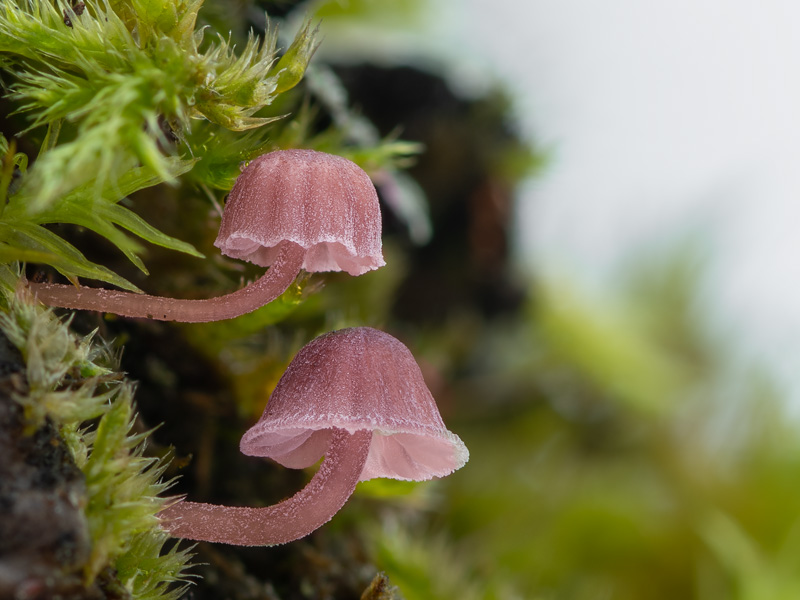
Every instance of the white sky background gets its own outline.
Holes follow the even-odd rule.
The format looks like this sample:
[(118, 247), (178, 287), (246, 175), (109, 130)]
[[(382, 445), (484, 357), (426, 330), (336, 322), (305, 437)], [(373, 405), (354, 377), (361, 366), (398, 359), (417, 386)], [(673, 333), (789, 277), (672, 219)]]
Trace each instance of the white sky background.
[(793, 389), (793, 400), (800, 403), (800, 82), (800, 3), (791, 0), (677, 0), (656, 3), (639, 0), (449, 0), (450, 26), (474, 60), (469, 72), (482, 63), (496, 65), (498, 76), (516, 93), (519, 116), (526, 131), (552, 150), (554, 160), (545, 174), (525, 187), (521, 198), (519, 240), (522, 261), (541, 270), (570, 274), (578, 283), (600, 288), (611, 285), (612, 274), (639, 252), (674, 239), (676, 248), (687, 233), (702, 233), (708, 240), (706, 304), (722, 310), (708, 318), (748, 355), (765, 359)]
[(336, 36), (328, 20), (326, 34), (338, 39), (326, 48), (337, 48), (346, 60), (348, 42), (362, 59), (366, 47), (375, 61), (416, 62), (435, 54), (446, 58), (441, 65), (462, 85), (501, 82), (513, 92), (523, 133), (551, 150), (553, 159), (547, 171), (522, 189), (518, 237), (521, 262), (537, 270), (567, 275), (580, 286), (613, 290), (614, 276), (639, 253), (674, 241), (676, 249), (689, 232), (707, 238), (706, 306), (714, 326), (750, 356), (760, 357), (794, 388), (794, 403), (800, 408), (800, 34), (800, 3), (795, 0), (672, 0), (668, 3), (630, 0), (429, 0), (433, 7), (426, 31), (413, 34), (380, 30), (360, 42), (364, 29)]

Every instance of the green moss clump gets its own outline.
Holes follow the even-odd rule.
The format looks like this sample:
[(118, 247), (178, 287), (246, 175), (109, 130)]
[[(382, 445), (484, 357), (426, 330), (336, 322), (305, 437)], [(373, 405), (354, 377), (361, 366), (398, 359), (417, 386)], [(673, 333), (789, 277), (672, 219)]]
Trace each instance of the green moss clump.
[(54, 423), (86, 480), (86, 498), (80, 499), (87, 518), (92, 550), (83, 570), (84, 583), (89, 586), (102, 574), (106, 580), (111, 572), (120, 585), (136, 600), (170, 600), (180, 598), (188, 584), (189, 549), (168, 545), (169, 536), (159, 525), (157, 514), (170, 499), (160, 496), (170, 485), (161, 478), (169, 459), (144, 456), (148, 432), (135, 433), (134, 384), (117, 371), (117, 361), (104, 344), (91, 336), (80, 338), (69, 330), (69, 322), (58, 318), (51, 312), (5, 287), (0, 314), (0, 329), (21, 352), (26, 368), (28, 391), (15, 399), (24, 407), (26, 421), (32, 432), (47, 419)]

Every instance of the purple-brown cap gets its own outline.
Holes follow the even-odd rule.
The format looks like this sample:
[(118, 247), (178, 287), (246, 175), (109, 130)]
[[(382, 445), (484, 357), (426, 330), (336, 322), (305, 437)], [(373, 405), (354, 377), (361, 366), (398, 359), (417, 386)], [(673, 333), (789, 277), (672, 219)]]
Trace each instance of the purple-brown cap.
[(406, 480), (424, 480), (448, 475), (465, 464), (469, 456), (468, 450), (458, 437), (446, 429), (434, 400), (410, 351), (397, 339), (377, 329), (361, 327), (340, 330), (318, 337), (299, 351), (277, 385), (261, 418), (242, 438), (240, 448), (244, 454), (268, 457), (287, 467), (302, 468), (312, 465), (325, 454), (335, 427), (352, 433), (363, 430), (373, 431), (369, 454), (359, 480), (384, 477)]
[(292, 149), (275, 151), (258, 157), (247, 166), (237, 180), (228, 198), (215, 244), (224, 254), (263, 266), (271, 265), (283, 244), (296, 244), (305, 250), (303, 268), (309, 272), (332, 271), (345, 271), (352, 275), (359, 275), (384, 265), (381, 247), (381, 218), (377, 193), (369, 177), (358, 165), (344, 158), (312, 150)]

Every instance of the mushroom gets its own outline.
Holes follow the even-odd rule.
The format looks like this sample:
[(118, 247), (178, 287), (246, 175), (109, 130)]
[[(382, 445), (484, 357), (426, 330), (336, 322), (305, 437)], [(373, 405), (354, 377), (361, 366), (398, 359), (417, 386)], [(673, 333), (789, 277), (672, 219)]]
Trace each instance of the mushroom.
[(381, 218), (376, 190), (368, 175), (354, 163), (344, 158), (311, 150), (292, 149), (271, 152), (254, 159), (241, 173), (229, 196), (215, 244), (225, 255), (246, 260), (269, 268), (264, 276), (242, 289), (223, 296), (201, 300), (167, 298), (126, 292), (48, 283), (29, 283), (30, 288), (42, 303), (65, 308), (103, 311), (125, 316), (187, 322), (207, 322), (233, 318), (252, 311), (272, 301), (286, 290), (302, 269), (310, 272), (345, 271), (355, 276), (384, 265), (381, 249)]
[(301, 538), (330, 520), (349, 498), (358, 482), (381, 476), (404, 480), (424, 480), (448, 475), (466, 464), (469, 454), (461, 439), (446, 429), (433, 398), (410, 351), (397, 339), (377, 329), (362, 327), (331, 332), (315, 339), (298, 352), (277, 385), (259, 422), (244, 434), (239, 447), (244, 454), (268, 457), (291, 469), (311, 466), (324, 455), (323, 463), (308, 485), (292, 497), (272, 506), (261, 508), (220, 506), (182, 500), (161, 511), (162, 525), (176, 537), (246, 546), (283, 544)]

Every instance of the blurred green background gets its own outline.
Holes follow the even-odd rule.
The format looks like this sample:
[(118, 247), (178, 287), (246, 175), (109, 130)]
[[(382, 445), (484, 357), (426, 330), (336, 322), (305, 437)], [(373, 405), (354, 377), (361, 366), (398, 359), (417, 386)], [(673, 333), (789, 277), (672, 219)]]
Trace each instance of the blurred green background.
[[(727, 342), (706, 325), (709, 307), (698, 300), (706, 259), (688, 236), (634, 260), (610, 294), (588, 292), (567, 273), (518, 273), (510, 243), (515, 185), (547, 168), (548, 153), (520, 138), (511, 116), (513, 102), (500, 87), (481, 97), (463, 97), (446, 85), (448, 66), (408, 58), (413, 52), (395, 47), (426, 28), (419, 15), (430, 14), (422, 2), (327, 2), (318, 8), (331, 32), (320, 58), (330, 57), (354, 104), (386, 134), (398, 127), (401, 138), (421, 142), (425, 148), (409, 172), (429, 203), (432, 238), (417, 246), (400, 223), (386, 235), (391, 267), (368, 282), (352, 282), (349, 304), (363, 302), (360, 320), (385, 327), (406, 341), (423, 364), (448, 426), (462, 436), (473, 456), (465, 468), (439, 483), (405, 487), (372, 485), (361, 488), (361, 497), (390, 496), (369, 534), (376, 563), (408, 599), (461, 598), (672, 599), (787, 599), (800, 597), (800, 538), (797, 530), (800, 455), (794, 423), (766, 365), (745, 366), (733, 357)], [(367, 44), (346, 39), (363, 26), (373, 43), (385, 32), (388, 49), (375, 51), (382, 61), (357, 54)]]

